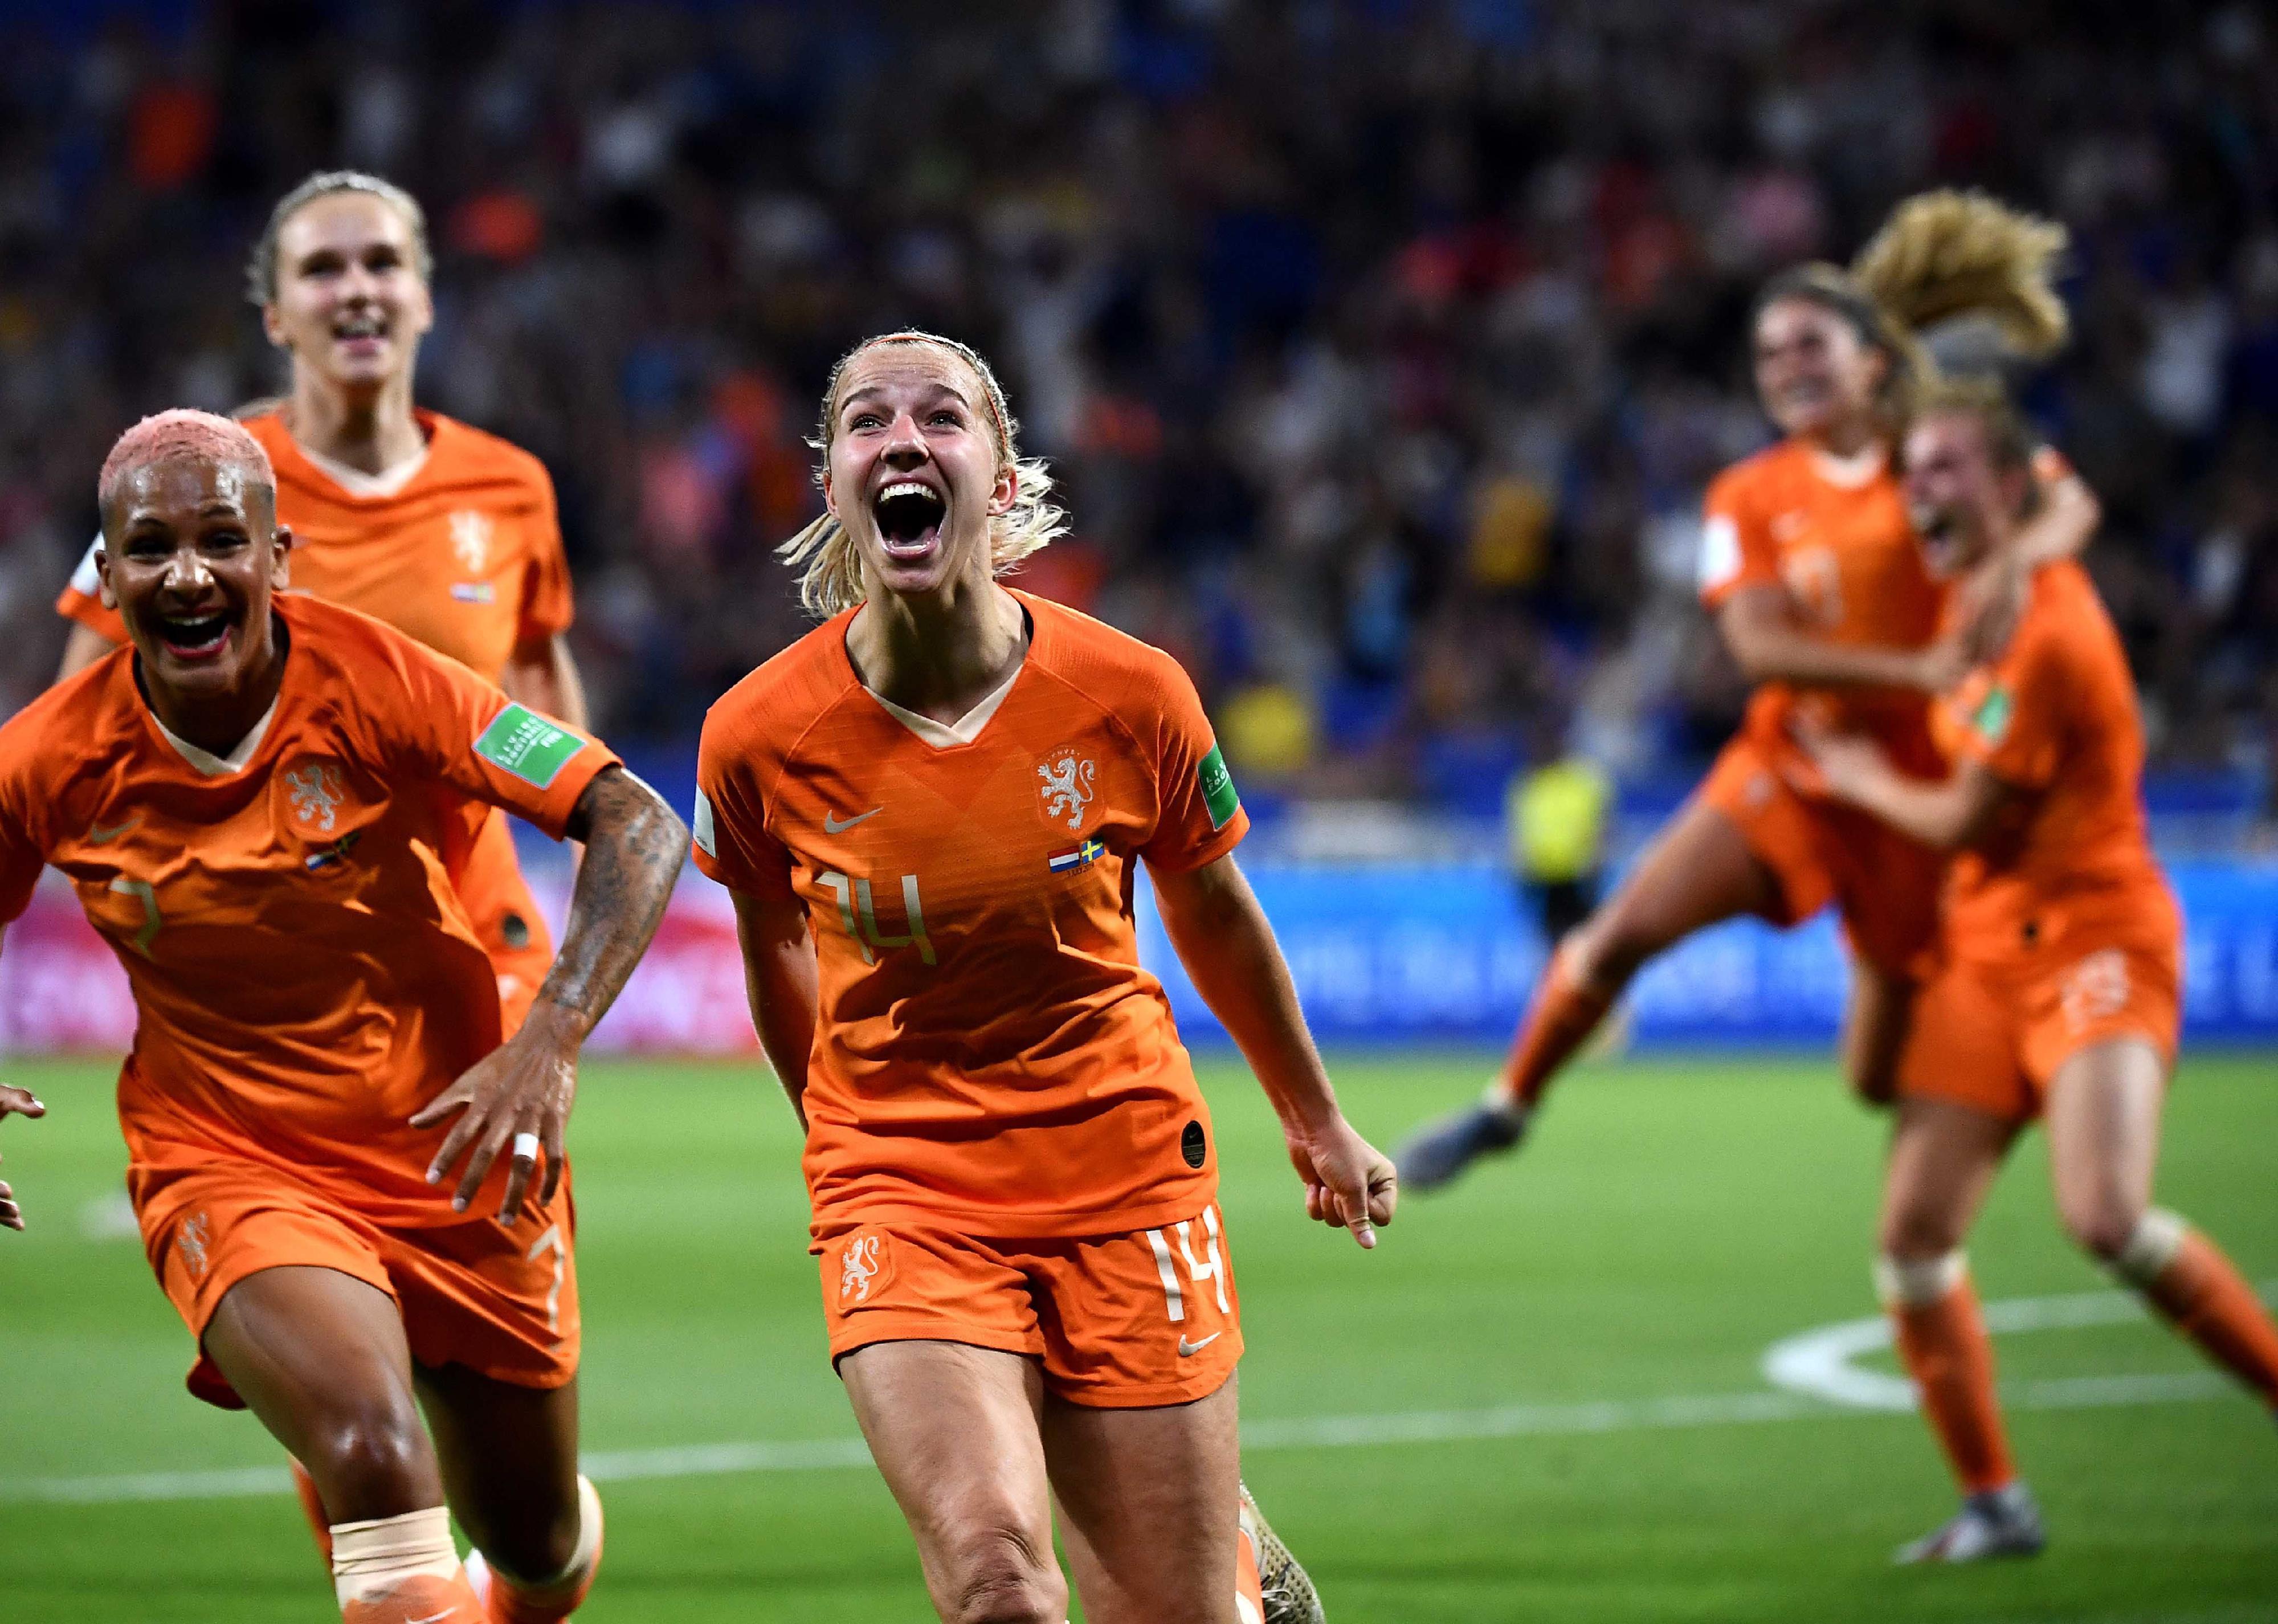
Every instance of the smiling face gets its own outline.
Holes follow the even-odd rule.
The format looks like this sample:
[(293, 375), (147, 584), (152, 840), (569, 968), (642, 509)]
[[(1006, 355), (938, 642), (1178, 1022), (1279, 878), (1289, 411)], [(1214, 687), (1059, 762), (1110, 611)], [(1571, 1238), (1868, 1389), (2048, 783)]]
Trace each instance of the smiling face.
[(1004, 455), (982, 381), (960, 356), (930, 343), (897, 342), (876, 345), (854, 356), (843, 371), (830, 415), (824, 489), (825, 501), (854, 547), (865, 586), (906, 595), (930, 594), (955, 583), (986, 583), (992, 574), (991, 518), (1009, 512), (1017, 491), (1017, 474)]
[(338, 387), (371, 389), (409, 372), (416, 359), (418, 343), (432, 325), (432, 295), (419, 271), (414, 228), (401, 211), (383, 198), (366, 193), (349, 191), (322, 195), (294, 211), (278, 232), (274, 287), (263, 316), (270, 341), (290, 352), (295, 363)]
[(103, 545), (97, 560), (104, 596), (117, 604), (149, 683), (189, 699), (206, 699), (236, 692), (266, 670), (271, 656), (270, 604), (272, 588), (283, 584), (290, 535), (275, 525), (275, 493), (239, 465), (181, 456), (140, 467), (126, 476), (103, 515)]
[(1825, 437), (1843, 425), (1872, 416), (1875, 396), (1890, 364), (1881, 350), (1865, 342), (1849, 319), (1815, 299), (1796, 297), (1774, 299), (1758, 316), (1754, 340), (1754, 362), (1757, 390), (1767, 413), (1787, 436)]
[(1945, 578), (1962, 573), (1983, 560), (2012, 527), (2008, 518), (2022, 500), (2022, 478), (2004, 475), (1992, 455), (1984, 421), (1968, 410), (1933, 410), (1918, 418), (1907, 433), (1903, 448), (1905, 494), (1926, 561), (1932, 573)]

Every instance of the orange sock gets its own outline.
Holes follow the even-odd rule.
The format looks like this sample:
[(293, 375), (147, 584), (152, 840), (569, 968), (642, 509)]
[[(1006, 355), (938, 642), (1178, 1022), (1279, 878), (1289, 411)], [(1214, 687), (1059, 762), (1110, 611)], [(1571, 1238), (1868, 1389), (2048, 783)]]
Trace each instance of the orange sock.
[(1611, 1007), (1613, 995), (1579, 984), (1568, 972), (1563, 952), (1555, 954), (1538, 988), (1535, 1000), (1517, 1036), (1501, 1072), (1501, 1086), (1515, 1103), (1532, 1107), (1540, 1098), (1555, 1075), (1589, 1038)]
[(2173, 1214), (2155, 1209), (2147, 1214), (2115, 1266), (2165, 1317), (2213, 1360), (2259, 1394), (2266, 1404), (2278, 1407), (2278, 1327), (2249, 1283), (2216, 1245)]
[(312, 1477), (297, 1459), (288, 1456), (288, 1464), (296, 1497), (310, 1528), (316, 1544), (329, 1570), (333, 1551), (333, 1541), (329, 1520)]
[(1893, 1325), (1901, 1360), (1918, 1387), (1923, 1412), (1966, 1494), (1975, 1494), (2007, 1487), (2016, 1476), (1995, 1393), (1993, 1352), (1976, 1292), (1961, 1252), (1928, 1262), (1903, 1262), (1884, 1258), (1877, 1265), (1878, 1287)]
[(1257, 1551), (1251, 1534), (1246, 1527), (1238, 1530), (1237, 1559), (1237, 1616), (1241, 1624), (1263, 1624), (1264, 1605)]
[(462, 1572), (446, 1579), (427, 1574), (413, 1575), (376, 1595), (348, 1600), (342, 1605), (343, 1624), (484, 1624), (484, 1614)]
[(576, 1552), (562, 1574), (544, 1584), (531, 1584), (510, 1577), (488, 1566), (478, 1552), (469, 1558), (468, 1570), (476, 1592), (482, 1604), (486, 1624), (557, 1624), (583, 1605), (592, 1587), (600, 1563), (603, 1541), (603, 1519), (600, 1498), (591, 1482), (581, 1475), (577, 1481), (580, 1512), (580, 1535)]

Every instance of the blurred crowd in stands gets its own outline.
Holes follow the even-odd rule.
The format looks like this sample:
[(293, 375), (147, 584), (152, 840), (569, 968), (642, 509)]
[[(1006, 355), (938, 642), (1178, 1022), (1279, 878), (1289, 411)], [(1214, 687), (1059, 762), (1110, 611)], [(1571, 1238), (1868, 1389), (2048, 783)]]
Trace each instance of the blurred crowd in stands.
[(1759, 280), (1799, 257), (1847, 256), (1902, 195), (1934, 184), (1981, 185), (2068, 224), (2076, 343), (2031, 389), (2032, 410), (2106, 502), (2094, 569), (2129, 641), (2164, 762), (2257, 770), (2278, 720), (2278, 22), (2259, 8), (2066, 0), (1864, 4), (1823, 0), (1059, 0), (929, 5), (880, 0), (677, 4), (254, 0), (0, 4), (0, 703), (11, 709), (45, 684), (62, 639), (49, 604), (93, 527), (93, 474), (110, 440), (139, 413), (180, 402), (222, 409), (278, 388), (282, 372), (241, 291), (242, 256), (275, 195), (320, 165), (375, 169), (423, 197), (436, 236), (439, 322), (422, 358), (421, 398), (528, 446), (554, 471), (580, 595), (577, 643), (607, 732), (684, 739), (722, 688), (803, 630), (789, 578), (769, 553), (815, 506), (808, 435), (824, 371), (857, 336), (908, 324), (959, 334), (997, 359), (1034, 449), (1062, 471), (1077, 530), (1028, 566), (1026, 582), (1174, 649), (1197, 676), (1246, 781), (1310, 793), (1496, 801), (1508, 762), (1577, 741), (1624, 775), (1680, 774), (1722, 738), (1742, 694), (1692, 595), (1699, 494), (1710, 474), (1765, 437), (1746, 380), (1744, 322)]

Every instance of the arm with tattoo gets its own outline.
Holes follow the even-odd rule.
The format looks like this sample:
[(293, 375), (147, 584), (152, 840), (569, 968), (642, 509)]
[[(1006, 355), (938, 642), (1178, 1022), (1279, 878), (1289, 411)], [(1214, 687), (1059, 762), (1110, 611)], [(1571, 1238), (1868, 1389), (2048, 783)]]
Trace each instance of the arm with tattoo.
[[(522, 1028), (410, 1119), (424, 1128), (462, 1111), (428, 1169), (428, 1183), (438, 1184), (462, 1155), (473, 1152), (455, 1193), (454, 1207), (463, 1211), (508, 1141), (533, 1134), (547, 1164), (538, 1204), (552, 1201), (566, 1164), (566, 1124), (574, 1098), (578, 1047), (622, 990), (657, 930), (689, 846), (689, 830), (652, 788), (618, 766), (600, 773), (582, 793), (568, 823), (569, 837), (585, 843), (562, 945)], [(501, 1216), (517, 1216), (538, 1158), (518, 1149), (511, 1163)]]

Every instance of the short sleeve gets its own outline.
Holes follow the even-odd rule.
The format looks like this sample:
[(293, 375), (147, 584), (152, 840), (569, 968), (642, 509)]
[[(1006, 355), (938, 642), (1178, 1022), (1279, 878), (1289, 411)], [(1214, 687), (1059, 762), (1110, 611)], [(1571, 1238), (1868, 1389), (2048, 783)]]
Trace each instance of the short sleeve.
[(1172, 873), (1196, 869), (1231, 852), (1249, 831), (1249, 820), (1192, 681), (1176, 662), (1161, 655), (1162, 670), (1150, 696), (1154, 716), (1128, 717), (1143, 739), (1152, 739), (1158, 807), (1157, 826), (1140, 853), (1150, 867)]
[(1743, 586), (1781, 584), (1777, 548), (1754, 507), (1733, 477), (1729, 473), (1712, 483), (1706, 499), (1698, 563), (1698, 588), (1703, 606), (1714, 612)]
[(129, 640), (122, 619), (117, 611), (103, 605), (100, 599), (100, 580), (96, 560), (103, 542), (99, 533), (91, 542), (54, 605), (58, 615), (89, 629), (113, 644), (123, 645)]
[(694, 861), (699, 870), (737, 893), (777, 901), (794, 897), (790, 852), (765, 828), (766, 807), (757, 755), (732, 721), (716, 709), (707, 719), (699, 747), (696, 797), (692, 822)]
[(1962, 755), (1980, 762), (2004, 782), (2027, 792), (2045, 789), (2054, 779), (2062, 757), (2069, 693), (2085, 690), (2067, 681), (2063, 641), (2045, 625), (2020, 635), (1984, 681), (1968, 684), (1959, 696), (1956, 732)]
[[(44, 852), (32, 827), (29, 813), (32, 797), (15, 773), (0, 769), (0, 925), (19, 918), (28, 906), (45, 862)], [(11, 754), (17, 741), (0, 735), (0, 755)]]
[(603, 744), (514, 702), (466, 668), (405, 639), (398, 639), (406, 685), (401, 707), (366, 708), (371, 726), (387, 731), (395, 755), (409, 753), (417, 770), (470, 798), (508, 809), (558, 839), (563, 837), (578, 800), (597, 775), (620, 759)]
[(533, 475), (540, 500), (538, 512), (531, 521), (530, 566), (525, 575), (516, 631), (518, 647), (546, 641), (569, 629), (574, 619), (574, 608), (570, 576), (560, 530), (557, 500), (550, 476), (540, 466)]

